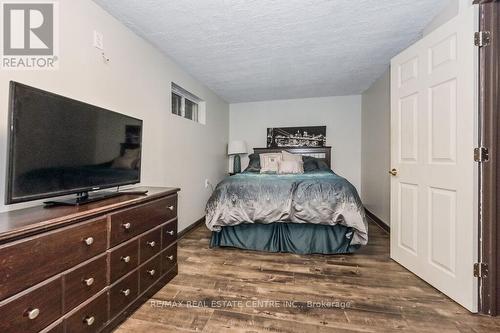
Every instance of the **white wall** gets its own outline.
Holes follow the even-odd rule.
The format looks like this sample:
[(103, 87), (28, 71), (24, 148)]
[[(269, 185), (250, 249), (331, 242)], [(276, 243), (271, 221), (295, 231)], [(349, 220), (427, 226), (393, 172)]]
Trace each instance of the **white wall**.
[(443, 24), (447, 22), (458, 14), (460, 5), (460, 2), (464, 2), (467, 1), (469, 5), (473, 2), (469, 0), (449, 0), (449, 4), (439, 14), (435, 16), (432, 20), (426, 27), (423, 32), (424, 36), (430, 33)]
[(385, 73), (364, 92), (362, 96), (362, 161), (361, 174), (362, 190), (361, 194), (362, 200), (366, 208), (384, 222), (390, 225), (390, 177), (388, 173), (390, 169), (390, 70), (388, 69)]
[[(327, 125), (327, 144), (332, 146), (332, 167), (335, 172), (351, 181), (360, 192), (361, 185), (361, 96), (343, 96), (339, 97), (331, 97), (283, 100), (230, 104), (230, 139), (235, 140), (239, 139), (246, 140), (251, 151), (255, 147), (266, 147), (267, 127), (314, 126)], [(242, 160), (242, 168), (246, 167), (249, 159), (245, 156)]]
[[(143, 185), (170, 186), (180, 187), (179, 220), (180, 230), (204, 216), (204, 207), (210, 193), (204, 186), (204, 179), (208, 178), (215, 184), (227, 173), (226, 145), (228, 140), (229, 108), (227, 103), (187, 74), (174, 63), (151, 45), (133, 33), (90, 0), (60, 0), (60, 68), (55, 71), (0, 71), (0, 157), (0, 211), (19, 208), (27, 205), (4, 206), (5, 168), (8, 97), (9, 80), (17, 81), (143, 119), (144, 123), (143, 171), (142, 172)], [(205, 100), (207, 117), (205, 126), (171, 114), (170, 88), (172, 81)], [(111, 59), (108, 64), (104, 64), (100, 51), (92, 47), (94, 29), (104, 33), (105, 54)]]

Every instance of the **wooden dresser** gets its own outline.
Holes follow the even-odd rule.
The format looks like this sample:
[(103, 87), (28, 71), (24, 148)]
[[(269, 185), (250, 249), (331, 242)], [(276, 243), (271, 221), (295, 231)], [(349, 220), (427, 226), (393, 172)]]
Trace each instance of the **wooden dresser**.
[(150, 192), (146, 195), (136, 195), (128, 194), (78, 207), (29, 208), (0, 214), (0, 333), (58, 332), (70, 333), (110, 331), (174, 277), (177, 273), (177, 188), (139, 188)]

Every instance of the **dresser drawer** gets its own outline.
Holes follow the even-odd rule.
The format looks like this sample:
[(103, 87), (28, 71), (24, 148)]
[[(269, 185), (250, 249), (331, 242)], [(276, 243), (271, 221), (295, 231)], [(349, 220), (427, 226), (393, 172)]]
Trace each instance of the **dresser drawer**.
[(111, 246), (114, 246), (157, 226), (175, 217), (177, 209), (177, 194), (163, 199), (159, 199), (152, 202), (118, 212), (111, 215)]
[(165, 222), (177, 217), (178, 198), (177, 194), (166, 197), (166, 198), (162, 200), (164, 200), (166, 205), (167, 210), (167, 214), (166, 219), (162, 222)]
[(140, 291), (142, 293), (154, 283), (161, 275), (161, 257), (162, 256), (158, 255), (145, 264), (139, 269), (139, 273)]
[(139, 240), (133, 240), (119, 246), (110, 250), (110, 279), (112, 284), (121, 277), (128, 273), (134, 269), (138, 266), (139, 258), (139, 253), (138, 249), (139, 245)]
[(106, 255), (104, 255), (72, 271), (67, 273), (63, 276), (64, 284), (64, 311), (65, 313), (69, 311), (93, 296), (106, 287), (107, 283), (106, 277), (107, 265)]
[(107, 293), (102, 293), (100, 296), (74, 313), (66, 319), (66, 332), (70, 333), (91, 332), (98, 332), (108, 320), (107, 310), (108, 306), (108, 297)]
[(0, 332), (5, 333), (17, 333), (21, 332), (25, 333), (38, 332), (43, 329), (56, 320), (62, 315), (62, 284), (61, 277), (33, 290), (26, 294), (16, 298), (9, 302), (0, 306)]
[(86, 222), (59, 230), (32, 237), (25, 240), (0, 247), (0, 300), (12, 295), (78, 264), (106, 250), (107, 242), (107, 228), (105, 218), (91, 222)]
[(160, 252), (161, 248), (161, 230), (160, 228), (150, 232), (146, 234), (140, 238), (140, 263), (145, 262)]
[(177, 240), (177, 227), (178, 223), (177, 220), (175, 220), (171, 222), (162, 227), (162, 248), (164, 249), (168, 247), (174, 242)]
[(177, 243), (171, 245), (168, 249), (164, 250), (161, 255), (162, 259), (162, 274), (166, 273), (167, 272), (174, 267), (177, 262)]
[(110, 303), (110, 318), (112, 319), (117, 315), (123, 310), (133, 301), (137, 298), (139, 291), (139, 274), (138, 269), (112, 287), (111, 288), (109, 293)]

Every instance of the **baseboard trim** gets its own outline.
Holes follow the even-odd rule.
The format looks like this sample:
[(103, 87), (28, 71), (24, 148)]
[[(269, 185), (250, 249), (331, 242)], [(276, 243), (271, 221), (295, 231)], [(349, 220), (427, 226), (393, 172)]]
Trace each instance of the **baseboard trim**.
[(390, 227), (374, 214), (367, 209), (365, 208), (366, 215), (379, 227), (387, 233), (390, 234)]
[(187, 234), (205, 222), (205, 216), (204, 216), (183, 230), (178, 233), (177, 238), (179, 240), (181, 239)]

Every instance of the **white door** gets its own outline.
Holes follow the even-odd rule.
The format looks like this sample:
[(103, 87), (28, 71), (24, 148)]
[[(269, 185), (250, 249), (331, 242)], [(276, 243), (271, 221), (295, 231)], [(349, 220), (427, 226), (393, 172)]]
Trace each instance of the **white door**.
[(396, 261), (445, 294), (472, 312), (477, 312), (477, 280), (473, 276), (473, 265), (477, 258), (477, 167), (473, 159), (473, 149), (477, 143), (476, 60), (473, 34), (475, 30), (475, 9), (468, 5), (461, 8), (460, 15), (425, 37), (395, 57), (391, 64), (391, 165), (398, 173), (391, 177), (391, 257)]

